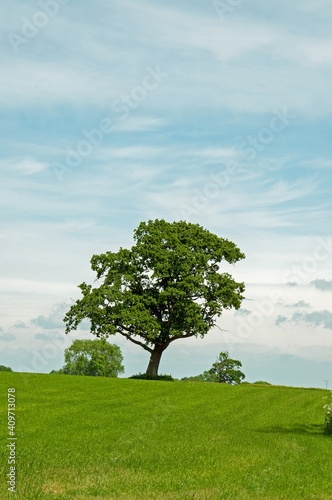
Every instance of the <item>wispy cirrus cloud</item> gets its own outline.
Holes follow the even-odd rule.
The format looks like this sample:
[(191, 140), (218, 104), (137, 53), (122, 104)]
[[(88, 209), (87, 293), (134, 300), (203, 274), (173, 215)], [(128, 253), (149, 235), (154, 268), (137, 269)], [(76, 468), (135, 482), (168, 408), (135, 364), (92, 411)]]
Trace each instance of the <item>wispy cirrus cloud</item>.
[[(267, 112), (271, 110), (271, 94), (273, 105), (292, 103), (300, 112), (314, 114), (328, 112), (327, 99), (329, 88), (325, 78), (310, 69), (323, 65), (325, 72), (330, 70), (332, 38), (327, 35), (318, 39), (315, 32), (291, 31), (283, 24), (272, 20), (254, 18), (248, 9), (239, 9), (221, 25), (212, 4), (203, 9), (197, 9), (188, 4), (172, 6), (159, 3), (124, 1), (110, 4), (102, 2), (98, 10), (103, 12), (103, 23), (96, 22), (96, 10), (89, 7), (83, 10), (74, 5), (67, 5), (50, 26), (43, 29), (43, 36), (33, 39), (20, 58), (9, 57), (10, 48), (8, 43), (3, 82), (0, 86), (0, 102), (5, 106), (53, 105), (63, 103), (78, 106), (84, 102), (105, 107), (109, 101), (138, 83), (137, 76), (149, 64), (160, 63), (173, 76), (162, 91), (163, 98), (152, 103), (165, 112), (165, 106), (175, 110), (179, 99), (187, 109), (204, 95), (205, 106), (234, 110)], [(46, 39), (48, 44), (66, 53), (66, 63), (45, 53), (42, 47)], [(320, 93), (315, 93), (299, 90), (304, 79), (312, 84), (307, 88), (320, 87)], [(306, 14), (304, 8), (294, 8), (297, 18), (303, 18)], [(23, 2), (16, 2), (17, 13), (25, 11)], [(116, 20), (123, 16), (127, 20), (122, 26)], [(129, 38), (134, 36), (136, 43), (134, 47), (129, 43)], [(130, 62), (125, 71), (122, 63), (125, 59)], [(39, 52), (39, 59), (33, 57), (34, 51)], [(22, 73), (30, 76), (22, 81)], [(33, 14), (33, 9), (29, 9), (26, 15)], [(87, 66), (91, 67), (91, 71), (86, 71)], [(219, 92), (221, 84), (224, 92)], [(258, 89), (261, 96), (257, 100)], [(278, 11), (276, 3), (273, 8)]]
[(39, 161), (33, 158), (23, 158), (19, 159), (11, 158), (7, 161), (3, 160), (1, 161), (1, 165), (5, 168), (9, 170), (18, 174), (25, 175), (31, 175), (39, 173), (47, 169), (49, 166), (47, 163)]

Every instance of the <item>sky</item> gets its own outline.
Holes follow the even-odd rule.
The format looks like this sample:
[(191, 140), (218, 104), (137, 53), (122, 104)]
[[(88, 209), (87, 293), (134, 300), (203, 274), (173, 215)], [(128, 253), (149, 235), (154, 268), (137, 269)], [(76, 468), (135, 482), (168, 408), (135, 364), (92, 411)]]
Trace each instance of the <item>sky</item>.
[[(229, 0), (217, 1), (195, 0), (97, 0), (93, 3), (70, 0), (11, 1), (2, 3), (0, 20), (1, 38), (0, 79), (1, 132), (0, 181), (1, 197), (0, 240), (2, 255), (0, 266), (0, 362), (16, 371), (47, 373), (64, 365), (64, 351), (76, 338), (93, 338), (86, 326), (65, 336), (63, 316), (80, 294), (77, 284), (95, 282), (89, 263), (92, 255), (133, 245), (133, 231), (141, 221), (162, 218), (170, 222), (180, 220), (197, 223), (212, 232), (237, 244), (247, 257), (230, 268), (234, 278), (246, 284), (245, 298), (239, 311), (226, 311), (205, 339), (178, 340), (165, 351), (159, 371), (179, 378), (197, 374), (210, 368), (220, 352), (227, 350), (232, 358), (239, 359), (248, 382), (263, 380), (275, 384), (309, 387), (332, 387), (332, 313), (331, 154), (332, 6), (330, 0)], [(149, 354), (119, 335), (108, 340), (119, 345), (124, 354), (125, 376), (145, 371)]]

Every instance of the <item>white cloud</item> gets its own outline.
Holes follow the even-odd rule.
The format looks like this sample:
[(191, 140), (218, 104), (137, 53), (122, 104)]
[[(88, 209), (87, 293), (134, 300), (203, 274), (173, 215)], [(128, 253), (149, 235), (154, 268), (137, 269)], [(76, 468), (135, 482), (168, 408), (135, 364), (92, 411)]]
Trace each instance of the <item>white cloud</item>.
[(20, 174), (25, 175), (31, 175), (36, 174), (48, 168), (48, 164), (43, 162), (38, 161), (32, 158), (28, 158), (16, 159), (12, 158), (8, 160), (1, 162), (1, 166), (7, 169)]
[(232, 159), (239, 158), (239, 154), (235, 148), (213, 148), (209, 147), (211, 148), (207, 148), (200, 150), (194, 151), (192, 152), (193, 156), (197, 156), (197, 157), (212, 161), (213, 162), (227, 161)]
[(148, 160), (152, 158), (162, 154), (164, 150), (160, 148), (151, 147), (143, 146), (130, 146), (132, 147), (115, 148), (104, 148), (98, 151), (96, 157), (104, 161), (111, 159), (123, 159), (140, 160), (144, 159)]
[(319, 156), (314, 158), (305, 160), (300, 163), (305, 167), (308, 167), (314, 169), (331, 169), (332, 167), (332, 162), (331, 158), (328, 158), (320, 157)]
[(150, 116), (129, 116), (128, 119), (116, 123), (114, 130), (116, 132), (144, 132), (157, 130), (163, 127), (167, 124), (166, 120), (162, 118), (158, 118)]

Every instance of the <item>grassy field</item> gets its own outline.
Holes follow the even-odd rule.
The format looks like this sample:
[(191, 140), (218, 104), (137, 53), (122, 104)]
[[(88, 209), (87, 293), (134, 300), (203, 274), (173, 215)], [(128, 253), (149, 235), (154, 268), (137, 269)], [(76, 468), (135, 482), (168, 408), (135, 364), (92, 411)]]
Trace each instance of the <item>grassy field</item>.
[[(0, 498), (33, 499), (145, 499), (197, 499), (332, 499), (332, 438), (323, 434), (324, 411), (322, 407), (326, 391), (283, 387), (246, 385), (234, 386), (219, 384), (112, 379), (58, 375), (23, 374), (1, 372), (0, 376), (1, 394), (1, 475)], [(7, 423), (7, 390), (10, 386), (16, 388), (16, 494), (7, 492), (6, 476), (8, 472)]]

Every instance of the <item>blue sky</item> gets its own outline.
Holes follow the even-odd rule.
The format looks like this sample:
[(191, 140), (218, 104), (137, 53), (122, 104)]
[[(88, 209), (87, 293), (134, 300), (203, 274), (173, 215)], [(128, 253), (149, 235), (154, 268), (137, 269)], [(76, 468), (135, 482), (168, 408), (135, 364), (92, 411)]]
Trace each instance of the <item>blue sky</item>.
[[(240, 312), (226, 312), (217, 324), (226, 332), (215, 329), (205, 338), (175, 342), (164, 354), (160, 371), (179, 377), (193, 375), (209, 368), (222, 349), (241, 360), (248, 381), (263, 380), (278, 384), (325, 387), (325, 380), (332, 380), (332, 320), (331, 149), (332, 7), (329, 0), (263, 1), (254, 0), (194, 1), (119, 0), (79, 3), (72, 0), (10, 1), (2, 6), (0, 103), (1, 109), (1, 198), (0, 239), (2, 252), (1, 271), (0, 363), (19, 371), (48, 372), (63, 365), (63, 351), (76, 338), (90, 338), (87, 328), (65, 337), (62, 318), (71, 303), (79, 297), (78, 283), (94, 280), (89, 263), (91, 255), (132, 245), (132, 233), (140, 221), (158, 218), (196, 222), (217, 234), (235, 242), (247, 257), (231, 269), (233, 276), (246, 283), (246, 298)], [(113, 341), (123, 349), (126, 376), (146, 369), (147, 353), (118, 336)]]

